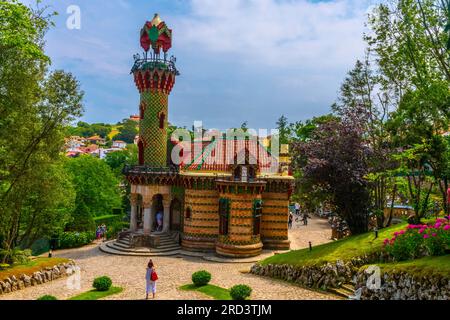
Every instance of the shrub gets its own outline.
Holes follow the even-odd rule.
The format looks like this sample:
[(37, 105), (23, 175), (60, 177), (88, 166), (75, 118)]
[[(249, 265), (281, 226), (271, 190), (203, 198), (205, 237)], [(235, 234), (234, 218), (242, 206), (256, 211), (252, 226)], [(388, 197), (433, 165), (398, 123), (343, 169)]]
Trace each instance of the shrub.
[(0, 270), (5, 270), (11, 267), (10, 266), (10, 265), (6, 263), (0, 263)]
[(394, 233), (394, 238), (384, 240), (385, 250), (394, 261), (403, 261), (428, 256), (439, 256), (444, 255), (446, 250), (450, 245), (450, 224), (448, 220), (444, 219), (437, 219), (435, 224), (427, 225), (422, 224), (416, 225), (410, 225), (404, 230)]
[(117, 222), (119, 222), (122, 220), (122, 216), (120, 215), (106, 215), (102, 216), (94, 217), (94, 220), (96, 225), (100, 225), (104, 224), (107, 226), (109, 226)]
[(98, 291), (107, 291), (111, 288), (112, 284), (112, 280), (109, 277), (105, 276), (104, 276), (96, 278), (93, 282), (93, 287)]
[(59, 300), (55, 297), (50, 295), (45, 295), (41, 297), (36, 300), (45, 301), (50, 301)]
[(107, 239), (114, 239), (117, 237), (118, 233), (122, 231), (123, 229), (127, 229), (129, 227), (129, 223), (125, 222), (116, 221), (111, 225), (107, 226), (107, 230), (106, 235)]
[(1, 249), (0, 252), (0, 258), (9, 264), (25, 264), (29, 262), (31, 254), (31, 250), (27, 249), (28, 250), (20, 250), (19, 248), (15, 248), (13, 249)]
[(59, 243), (58, 248), (61, 249), (77, 248), (91, 243), (95, 238), (95, 234), (92, 232), (65, 232), (59, 235)]
[(192, 280), (194, 284), (198, 287), (204, 286), (208, 284), (210, 282), (211, 278), (211, 274), (208, 272), (204, 270), (196, 272), (193, 274), (192, 275)]
[(233, 287), (232, 287), (230, 291), (230, 294), (234, 301), (235, 300), (245, 300), (251, 296), (252, 290), (249, 286), (245, 285), (237, 285)]

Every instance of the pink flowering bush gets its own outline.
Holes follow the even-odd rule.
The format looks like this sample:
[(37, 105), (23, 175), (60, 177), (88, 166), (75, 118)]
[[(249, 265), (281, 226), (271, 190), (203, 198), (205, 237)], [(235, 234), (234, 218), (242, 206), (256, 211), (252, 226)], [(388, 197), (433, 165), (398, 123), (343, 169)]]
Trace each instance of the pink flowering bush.
[(384, 247), (387, 253), (396, 261), (401, 261), (419, 258), (425, 256), (440, 256), (445, 254), (447, 249), (450, 247), (450, 222), (446, 219), (437, 219), (434, 224), (427, 225), (423, 224), (415, 225), (409, 225), (406, 229), (399, 232), (395, 232), (392, 239), (386, 239), (384, 242)]

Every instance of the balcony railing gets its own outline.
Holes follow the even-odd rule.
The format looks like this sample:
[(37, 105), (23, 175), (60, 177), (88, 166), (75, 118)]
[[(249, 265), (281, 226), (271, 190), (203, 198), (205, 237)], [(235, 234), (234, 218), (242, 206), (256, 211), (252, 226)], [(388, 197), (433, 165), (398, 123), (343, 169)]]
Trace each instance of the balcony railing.
[(168, 59), (166, 54), (162, 56), (151, 53), (145, 53), (143, 57), (138, 54), (134, 55), (134, 64), (132, 68), (131, 73), (135, 72), (136, 70), (157, 69), (163, 70), (167, 70), (173, 73), (178, 76), (180, 74), (176, 67), (176, 59), (173, 55)]
[(152, 174), (161, 175), (176, 175), (180, 172), (179, 168), (174, 166), (164, 167), (141, 166), (132, 166), (126, 165), (123, 170), (123, 174), (128, 175), (133, 175), (131, 174), (138, 175)]

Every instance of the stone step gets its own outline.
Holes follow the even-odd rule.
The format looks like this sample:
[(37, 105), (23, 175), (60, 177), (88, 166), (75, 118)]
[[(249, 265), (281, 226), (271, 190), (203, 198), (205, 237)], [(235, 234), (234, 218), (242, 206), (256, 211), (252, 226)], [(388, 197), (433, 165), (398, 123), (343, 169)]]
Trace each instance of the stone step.
[(342, 288), (329, 288), (328, 291), (334, 294), (343, 298), (348, 299), (352, 296), (354, 296), (354, 290), (351, 285), (344, 285), (340, 287)]
[[(171, 246), (175, 245), (176, 246), (180, 246), (175, 241), (171, 240), (162, 240), (164, 241), (160, 241), (160, 245), (159, 247)], [(131, 247), (130, 243), (131, 242), (122, 240), (118, 240), (115, 242), (119, 245), (127, 247)]]
[(177, 245), (173, 245), (155, 248), (134, 248), (121, 244), (114, 242), (110, 242), (105, 245), (110, 248), (118, 251), (129, 252), (136, 252), (140, 253), (153, 252), (155, 253), (160, 252), (165, 252), (176, 251), (181, 249), (181, 247)]
[(159, 256), (173, 256), (177, 255), (181, 252), (180, 251), (160, 252), (128, 252), (116, 250), (103, 244), (98, 248), (103, 252), (109, 254), (124, 256), (135, 256), (140, 257)]

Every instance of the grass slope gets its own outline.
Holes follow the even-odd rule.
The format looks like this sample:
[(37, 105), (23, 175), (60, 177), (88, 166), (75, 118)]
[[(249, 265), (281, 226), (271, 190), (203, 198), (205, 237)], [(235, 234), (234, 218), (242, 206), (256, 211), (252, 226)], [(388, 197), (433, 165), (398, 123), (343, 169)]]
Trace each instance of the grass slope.
[(315, 265), (330, 262), (334, 262), (338, 260), (346, 260), (377, 251), (383, 246), (383, 241), (387, 238), (391, 238), (394, 232), (399, 231), (405, 228), (406, 224), (402, 224), (381, 230), (380, 230), (378, 239), (373, 239), (375, 238), (373, 233), (368, 233), (354, 236), (341, 240), (321, 245), (313, 248), (312, 252), (307, 249), (299, 250), (272, 256), (260, 262), (261, 265), (274, 264), (287, 264), (297, 266)]
[[(450, 278), (450, 255), (444, 255), (446, 256), (432, 257), (426, 257), (410, 261), (401, 262), (395, 263), (390, 263), (376, 264), (381, 268), (382, 272), (388, 272), (393, 273), (406, 271), (411, 274), (418, 276), (433, 276), (438, 275)], [(361, 269), (365, 269), (369, 266), (365, 266)]]
[(112, 287), (107, 291), (101, 291), (93, 290), (80, 294), (69, 299), (67, 300), (77, 300), (86, 301), (97, 300), (102, 299), (109, 296), (121, 293), (124, 289), (120, 287)]
[(23, 274), (30, 275), (47, 267), (52, 267), (61, 263), (65, 263), (70, 261), (68, 259), (60, 258), (45, 258), (42, 257), (31, 260), (26, 264), (12, 266), (12, 267), (5, 270), (0, 270), (0, 281), (1, 281), (13, 275), (17, 277), (17, 278)]
[(208, 285), (200, 287), (198, 287), (193, 284), (190, 284), (180, 287), (181, 290), (188, 291), (195, 291), (200, 292), (215, 299), (216, 300), (232, 300), (231, 296), (230, 295), (230, 291), (226, 289), (213, 285)]

